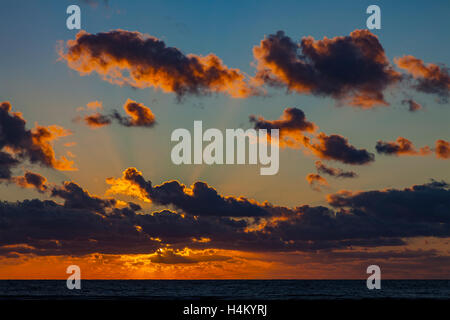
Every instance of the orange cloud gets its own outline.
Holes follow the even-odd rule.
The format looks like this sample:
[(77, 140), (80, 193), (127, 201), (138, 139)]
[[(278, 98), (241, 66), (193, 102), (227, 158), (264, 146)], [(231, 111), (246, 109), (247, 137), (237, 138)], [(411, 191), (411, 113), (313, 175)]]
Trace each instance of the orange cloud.
[(403, 137), (398, 137), (395, 142), (390, 142), (378, 141), (376, 147), (377, 152), (380, 153), (396, 155), (408, 155), (412, 156), (421, 155), (427, 155), (432, 153), (431, 149), (427, 146), (423, 147), (418, 150), (416, 148), (411, 141)]
[(450, 143), (444, 140), (440, 139), (436, 141), (436, 155), (438, 158), (445, 159), (449, 159), (450, 157)]
[(95, 128), (97, 128), (109, 125), (110, 123), (111, 125), (111, 120), (109, 116), (106, 116), (99, 113), (94, 113), (96, 114), (89, 115), (84, 118), (85, 123), (90, 127)]
[(151, 199), (149, 198), (146, 190), (142, 188), (137, 184), (130, 178), (131, 172), (135, 175), (141, 176), (143, 174), (135, 168), (129, 168), (123, 172), (123, 176), (120, 178), (107, 178), (106, 183), (110, 185), (109, 189), (107, 190), (106, 194), (121, 194), (126, 195), (137, 198), (142, 201), (150, 203)]
[(93, 128), (97, 128), (105, 126), (111, 124), (114, 119), (118, 121), (118, 123), (124, 126), (131, 127), (153, 127), (156, 123), (156, 119), (150, 108), (146, 107), (144, 104), (134, 101), (128, 98), (123, 107), (128, 116), (122, 116), (119, 112), (115, 111), (111, 115), (106, 115), (98, 113), (86, 116), (84, 120), (87, 125)]
[(295, 42), (281, 31), (268, 36), (252, 49), (256, 61), (257, 73), (255, 80), (258, 84), (266, 84), (274, 86), (282, 86), (302, 94), (312, 94), (320, 96), (329, 96), (354, 106), (365, 108), (370, 108), (376, 105), (389, 105), (384, 99), (383, 90), (401, 79), (401, 75), (392, 68), (376, 35), (367, 30), (355, 30), (348, 36), (316, 40), (311, 37), (304, 37), (300, 43)]
[(311, 133), (315, 131), (317, 127), (313, 122), (307, 121), (304, 113), (301, 109), (295, 108), (286, 108), (283, 112), (282, 116), (277, 120), (267, 120), (260, 116), (259, 117), (252, 115), (249, 118), (250, 122), (254, 123), (255, 129), (266, 129), (270, 135), (270, 129), (279, 129), (280, 139), (280, 145), (283, 147), (287, 147), (296, 148), (301, 146), (304, 137), (304, 133), (308, 132)]
[(377, 152), (389, 155), (393, 155), (424, 156), (433, 154), (433, 152), (435, 153), (437, 158), (446, 159), (450, 158), (450, 146), (449, 142), (441, 139), (437, 140), (435, 144), (435, 149), (427, 146), (417, 149), (410, 140), (402, 137), (398, 137), (396, 141), (385, 142), (381, 140), (377, 142), (376, 147)]
[(48, 186), (47, 185), (47, 179), (43, 176), (39, 174), (27, 171), (24, 175), (25, 176), (19, 176), (11, 178), (13, 182), (20, 186), (24, 188), (34, 188), (38, 190), (39, 192), (43, 192), (47, 190)]
[(348, 139), (340, 135), (335, 134), (329, 135), (321, 132), (312, 139), (306, 136), (303, 140), (304, 146), (310, 150), (315, 155), (322, 159), (341, 161), (342, 162), (348, 164), (360, 165), (367, 164), (374, 161), (374, 155), (366, 150), (364, 149), (358, 149), (348, 143)]
[(200, 56), (192, 54), (186, 55), (176, 48), (167, 46), (162, 40), (137, 32), (122, 30), (114, 30), (107, 32), (92, 34), (80, 30), (75, 39), (67, 41), (67, 53), (61, 48), (59, 52), (60, 58), (66, 62), (69, 67), (84, 75), (96, 72), (105, 80), (115, 84), (122, 85), (126, 84), (139, 88), (154, 87), (163, 91), (176, 93), (178, 97), (187, 94), (225, 93), (235, 98), (242, 98), (254, 94), (256, 90), (247, 83), (245, 74), (237, 69), (230, 69), (215, 55)]
[(26, 121), (19, 112), (12, 112), (12, 105), (8, 102), (2, 102), (0, 106), (0, 147), (4, 150), (8, 149), (8, 151), (21, 159), (27, 158), (32, 163), (38, 163), (59, 170), (67, 171), (77, 169), (73, 167), (74, 163), (63, 156), (57, 160), (52, 144), (52, 142), (62, 137), (69, 136), (71, 132), (57, 125), (53, 125), (45, 127), (36, 125), (34, 129), (30, 130), (26, 129)]
[(306, 179), (311, 188), (316, 191), (320, 191), (320, 188), (329, 186), (329, 185), (326, 179), (319, 175), (320, 174), (309, 173), (306, 177)]
[(101, 109), (103, 108), (102, 103), (102, 101), (99, 101), (95, 100), (97, 101), (92, 101), (86, 104), (87, 109), (93, 109), (93, 110), (97, 109)]
[(394, 61), (398, 67), (407, 71), (417, 82), (414, 86), (418, 91), (437, 94), (442, 98), (444, 102), (448, 100), (450, 89), (450, 76), (448, 68), (431, 63), (425, 64), (422, 60), (410, 55), (406, 55), (406, 56), (394, 58)]

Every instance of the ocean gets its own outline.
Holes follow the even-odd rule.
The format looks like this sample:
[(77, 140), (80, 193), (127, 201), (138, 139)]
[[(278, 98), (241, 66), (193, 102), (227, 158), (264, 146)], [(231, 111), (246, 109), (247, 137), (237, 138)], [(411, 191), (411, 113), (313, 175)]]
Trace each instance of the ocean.
[(67, 289), (65, 280), (0, 280), (0, 300), (145, 300), (271, 300), (357, 300), (380, 299), (419, 299), (450, 300), (450, 280), (381, 280), (381, 289), (368, 290), (365, 280), (81, 280), (81, 290), (71, 290)]

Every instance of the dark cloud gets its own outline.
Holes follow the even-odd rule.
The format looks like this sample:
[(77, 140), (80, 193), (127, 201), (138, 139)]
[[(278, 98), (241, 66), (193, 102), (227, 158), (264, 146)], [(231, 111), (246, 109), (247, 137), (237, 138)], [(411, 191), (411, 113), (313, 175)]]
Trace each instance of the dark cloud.
[(4, 253), (11, 252), (40, 255), (83, 255), (91, 253), (129, 254), (148, 253), (154, 251), (159, 247), (159, 243), (150, 239), (136, 228), (131, 220), (117, 215), (111, 216), (103, 216), (92, 210), (62, 206), (52, 201), (42, 201), (35, 199), (14, 203), (0, 202), (0, 247)]
[(331, 167), (327, 166), (323, 163), (320, 161), (316, 161), (315, 164), (317, 171), (320, 173), (326, 174), (334, 177), (343, 178), (353, 178), (358, 177), (356, 173), (352, 171), (344, 171), (341, 169)]
[[(59, 126), (51, 126), (45, 127), (41, 126), (37, 126), (32, 130), (26, 129), (26, 122), (20, 113), (11, 111), (13, 106), (8, 102), (2, 102), (0, 105), (0, 150), (4, 150), (4, 148), (8, 148), (16, 160), (28, 159), (31, 163), (36, 163), (48, 167), (60, 170), (76, 170), (73, 166), (73, 162), (64, 157), (57, 159), (51, 143), (60, 137), (67, 136), (70, 132)], [(4, 173), (8, 173), (14, 163), (11, 162), (11, 159), (2, 152), (1, 161), (6, 168), (1, 169)]]
[(202, 262), (213, 261), (223, 261), (231, 259), (225, 256), (207, 252), (206, 254), (187, 252), (190, 254), (184, 254), (184, 252), (179, 252), (175, 250), (170, 249), (168, 250), (158, 250), (155, 255), (151, 257), (151, 263), (172, 264), (189, 264)]
[[(209, 216), (257, 217), (269, 216), (271, 207), (269, 204), (260, 204), (242, 197), (222, 196), (213, 188), (202, 182), (196, 182), (189, 188), (175, 180), (162, 183), (153, 187), (151, 181), (146, 181), (140, 172), (135, 168), (129, 168), (124, 171), (122, 178), (116, 179), (109, 179), (106, 181), (112, 185), (112, 192), (116, 189), (121, 190), (129, 189), (134, 186), (139, 188), (139, 198), (143, 194), (151, 201), (161, 205), (171, 205), (189, 214), (196, 216), (204, 215)], [(137, 196), (135, 192), (129, 193), (129, 195)]]
[(69, 67), (79, 72), (83, 75), (97, 72), (104, 80), (121, 85), (128, 84), (137, 88), (153, 87), (168, 92), (173, 92), (179, 97), (189, 94), (225, 93), (235, 98), (246, 97), (255, 93), (255, 89), (249, 85), (244, 74), (239, 69), (231, 69), (224, 65), (220, 59), (213, 54), (202, 56), (192, 54), (186, 55), (174, 47), (169, 47), (161, 40), (141, 33), (122, 30), (112, 30), (112, 31), (93, 34), (81, 31), (77, 34), (76, 39), (67, 41), (67, 52), (60, 51), (60, 57), (67, 63)]
[[(60, 195), (66, 202), (62, 205), (51, 201), (27, 200), (15, 203), (0, 202), (0, 255), (13, 254), (60, 255), (82, 255), (92, 253), (126, 254), (153, 253), (157, 263), (170, 263), (201, 262), (204, 258), (191, 256), (188, 261), (176, 256), (178, 251), (187, 247), (195, 249), (224, 249), (261, 252), (282, 251), (288, 252), (345, 249), (357, 246), (362, 247), (396, 246), (405, 245), (404, 238), (425, 236), (440, 237), (450, 237), (450, 191), (447, 182), (434, 182), (403, 189), (393, 189), (358, 192), (341, 191), (328, 197), (328, 201), (336, 210), (321, 206), (314, 207), (305, 205), (286, 210), (284, 216), (267, 216), (261, 220), (237, 219), (225, 212), (226, 216), (202, 215), (196, 216), (178, 213), (167, 210), (157, 211), (150, 214), (138, 212), (141, 208), (133, 203), (121, 209), (104, 199), (95, 198), (75, 184), (65, 184), (64, 191)], [(169, 246), (172, 253), (158, 255), (157, 249)]]
[(253, 115), (250, 116), (250, 122), (253, 122), (255, 126), (255, 129), (277, 129), (289, 131), (303, 131), (310, 132), (314, 131), (316, 127), (315, 124), (306, 120), (306, 117), (303, 111), (297, 108), (286, 108), (283, 113), (282, 117), (278, 120), (272, 120), (274, 121), (266, 120), (261, 117), (257, 117)]
[(314, 123), (306, 120), (305, 113), (301, 109), (295, 108), (286, 108), (284, 111), (282, 116), (277, 120), (267, 120), (260, 116), (251, 115), (248, 120), (254, 124), (255, 129), (267, 129), (269, 135), (271, 129), (280, 129), (279, 133), (281, 141), (281, 145), (294, 146), (300, 142), (301, 142), (304, 136), (304, 132), (313, 132), (317, 127)]
[(321, 131), (315, 138), (315, 140), (305, 137), (304, 141), (304, 145), (317, 156), (322, 159), (339, 161), (346, 164), (361, 165), (367, 164), (374, 161), (374, 155), (366, 150), (364, 149), (358, 149), (348, 143), (348, 139), (340, 135), (335, 134), (327, 135)]
[(8, 153), (1, 151), (0, 152), (0, 180), (4, 179), (8, 180), (11, 178), (12, 172), (11, 170), (20, 163), (20, 161), (14, 158)]
[(358, 149), (350, 144), (346, 138), (336, 134), (328, 135), (322, 132), (316, 134), (315, 132), (318, 126), (312, 122), (306, 120), (306, 116), (302, 110), (295, 108), (287, 108), (280, 119), (276, 120), (267, 120), (260, 116), (250, 116), (250, 122), (254, 123), (255, 129), (280, 129), (280, 145), (284, 147), (299, 148), (304, 147), (318, 157), (322, 159), (339, 161), (348, 164), (360, 165), (369, 163), (374, 161), (374, 155), (363, 149)]
[(410, 112), (414, 112), (422, 109), (422, 106), (418, 103), (415, 101), (411, 99), (405, 99), (400, 102), (404, 105), (408, 105), (408, 109)]
[(266, 84), (277, 86), (283, 86), (292, 91), (332, 97), (358, 107), (369, 108), (375, 105), (389, 105), (384, 99), (383, 91), (388, 87), (401, 79), (401, 75), (392, 68), (377, 37), (368, 30), (355, 30), (349, 36), (337, 37), (330, 39), (316, 40), (311, 37), (304, 37), (299, 44), (292, 40), (281, 31), (266, 37), (259, 45), (253, 48), (253, 53), (257, 63), (257, 71), (256, 79)]
[(402, 137), (398, 137), (396, 141), (390, 141), (386, 142), (381, 140), (377, 142), (376, 147), (377, 152), (382, 154), (400, 156), (404, 155), (415, 156), (422, 156), (431, 155), (435, 152), (436, 157), (442, 159), (450, 159), (450, 143), (446, 141), (441, 139), (437, 140), (435, 144), (435, 149), (429, 146), (425, 146), (419, 149), (416, 148), (411, 141), (407, 139)]
[(35, 189), (40, 192), (46, 192), (48, 188), (47, 183), (47, 179), (43, 176), (37, 173), (30, 172), (26, 171), (24, 175), (25, 176), (21, 176), (13, 177), (12, 180), (14, 182), (18, 185), (24, 188), (35, 188)]
[(436, 154), (437, 157), (443, 159), (450, 159), (450, 143), (447, 141), (440, 139), (436, 141), (436, 146), (435, 150)]
[(87, 125), (94, 128), (102, 127), (111, 124), (111, 117), (107, 115), (103, 115), (97, 112), (97, 113), (90, 115), (84, 117), (84, 120)]
[(105, 208), (114, 207), (116, 203), (116, 199), (103, 199), (93, 195), (90, 195), (89, 192), (80, 187), (76, 182), (67, 181), (61, 186), (56, 186), (51, 189), (51, 196), (61, 198), (65, 200), (64, 207), (70, 208), (81, 209), (89, 209), (94, 210), (100, 212), (104, 212)]
[(142, 104), (129, 99), (125, 102), (124, 108), (128, 116), (129, 117), (123, 117), (116, 111), (113, 116), (119, 121), (119, 123), (125, 126), (148, 127), (152, 127), (156, 123), (155, 116), (149, 108)]
[(418, 150), (416, 148), (411, 141), (407, 139), (402, 137), (398, 137), (396, 141), (385, 142), (381, 140), (377, 141), (376, 148), (377, 152), (382, 154), (391, 155), (426, 155), (431, 153), (431, 149), (428, 147), (424, 147)]
[(105, 126), (111, 124), (113, 119), (117, 120), (119, 124), (128, 127), (151, 127), (155, 125), (156, 121), (155, 116), (149, 108), (142, 104), (132, 100), (128, 99), (123, 107), (128, 116), (122, 116), (119, 112), (115, 111), (110, 115), (106, 115), (98, 113), (98, 112), (92, 115), (88, 115), (83, 119), (88, 126), (96, 128)]
[(439, 96), (443, 102), (447, 102), (450, 92), (450, 78), (449, 69), (446, 67), (431, 63), (425, 64), (422, 60), (410, 55), (396, 58), (394, 60), (398, 67), (407, 71), (412, 76), (415, 81), (413, 87), (418, 91), (430, 94), (435, 94)]
[(433, 181), (426, 184), (413, 186), (402, 190), (392, 189), (361, 192), (351, 192), (345, 191), (327, 196), (329, 204), (335, 207), (345, 209), (348, 213), (367, 217), (369, 219), (373, 219), (385, 224), (385, 229), (390, 228), (390, 232), (394, 232), (397, 228), (402, 227), (405, 235), (419, 233), (423, 235), (440, 236), (446, 235), (450, 229), (450, 209), (450, 194), (449, 185), (445, 182)]

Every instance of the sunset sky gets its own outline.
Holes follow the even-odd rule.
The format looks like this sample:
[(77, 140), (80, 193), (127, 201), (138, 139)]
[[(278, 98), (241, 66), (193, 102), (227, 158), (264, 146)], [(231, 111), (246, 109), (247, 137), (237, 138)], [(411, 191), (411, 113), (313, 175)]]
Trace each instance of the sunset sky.
[[(449, 1), (250, 1), (81, 1), (81, 30), (66, 29), (66, 9), (73, 1), (3, 1), (0, 12), (0, 68), (0, 201), (0, 279), (65, 279), (67, 265), (79, 264), (84, 279), (196, 279), (289, 278), (297, 279), (365, 278), (367, 265), (379, 264), (384, 278), (450, 278), (450, 270), (450, 74), (450, 5)], [(171, 160), (171, 132), (179, 127), (192, 131), (195, 120), (202, 120), (204, 128), (280, 129), (280, 166), (277, 175), (260, 175), (258, 165), (174, 165)], [(381, 30), (366, 30), (366, 8), (373, 3), (381, 6)]]

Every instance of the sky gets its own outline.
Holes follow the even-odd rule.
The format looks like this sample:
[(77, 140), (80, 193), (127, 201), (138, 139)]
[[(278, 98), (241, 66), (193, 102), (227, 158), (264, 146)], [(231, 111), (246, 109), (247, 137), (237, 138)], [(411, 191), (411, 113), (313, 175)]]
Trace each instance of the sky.
[[(67, 265), (78, 264), (86, 278), (213, 279), (246, 278), (365, 278), (367, 265), (378, 264), (387, 278), (449, 278), (450, 253), (450, 165), (449, 53), (450, 5), (447, 1), (195, 1), (1, 1), (0, 38), (4, 44), (0, 53), (0, 179), (0, 279), (65, 278)], [(259, 175), (259, 165), (174, 165), (171, 160), (171, 133), (179, 127), (192, 131), (195, 120), (202, 120), (204, 128), (280, 129), (280, 166), (276, 175)], [(366, 7), (376, 3), (381, 9), (381, 29), (366, 30)], [(81, 8), (81, 31), (66, 28), (67, 7), (75, 3)]]

